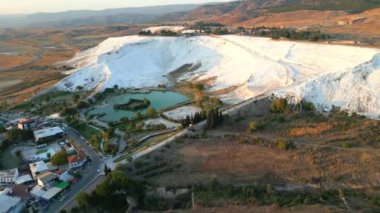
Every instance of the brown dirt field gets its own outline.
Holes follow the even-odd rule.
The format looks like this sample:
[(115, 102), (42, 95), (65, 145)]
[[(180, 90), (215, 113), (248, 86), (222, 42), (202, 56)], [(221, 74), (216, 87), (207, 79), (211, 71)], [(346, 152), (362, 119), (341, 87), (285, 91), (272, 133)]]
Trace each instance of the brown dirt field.
[(41, 58), (36, 64), (35, 62), (35, 66), (48, 66), (56, 64), (56, 63), (71, 59), (79, 50), (75, 49), (73, 50), (61, 51), (44, 53)]
[(30, 62), (31, 60), (32, 62), (33, 57), (29, 55), (16, 56), (10, 55), (0, 55), (0, 71), (3, 70), (10, 69)]

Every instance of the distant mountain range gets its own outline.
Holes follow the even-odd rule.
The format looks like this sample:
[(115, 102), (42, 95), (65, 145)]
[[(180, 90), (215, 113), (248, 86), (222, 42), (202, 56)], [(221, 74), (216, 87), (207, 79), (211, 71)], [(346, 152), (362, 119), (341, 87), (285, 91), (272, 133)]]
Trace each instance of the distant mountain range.
[(104, 24), (141, 23), (152, 22), (158, 19), (160, 17), (172, 13), (188, 12), (200, 6), (199, 4), (180, 4), (178, 5), (173, 5), (155, 6), (131, 8), (109, 9), (97, 11), (91, 10), (85, 10), (71, 11), (52, 13), (38, 13), (27, 15), (13, 15), (5, 16), (7, 15), (0, 16), (0, 27), (37, 27), (42, 26), (46, 27), (53, 26), (51, 27), (60, 26), (62, 27), (76, 25), (100, 25)]
[(38, 13), (29, 15), (9, 16), (0, 16), (0, 27), (61, 27), (66, 27), (80, 25), (128, 24), (151, 23), (178, 21), (188, 21), (207, 20), (229, 24), (234, 24), (242, 22), (265, 15), (303, 10), (334, 11), (341, 11), (347, 13), (358, 13), (375, 8), (380, 7), (380, 0), (243, 0), (241, 1), (234, 1), (225, 3), (193, 4), (173, 5), (132, 8), (109, 9), (98, 11), (85, 10), (54, 13)]

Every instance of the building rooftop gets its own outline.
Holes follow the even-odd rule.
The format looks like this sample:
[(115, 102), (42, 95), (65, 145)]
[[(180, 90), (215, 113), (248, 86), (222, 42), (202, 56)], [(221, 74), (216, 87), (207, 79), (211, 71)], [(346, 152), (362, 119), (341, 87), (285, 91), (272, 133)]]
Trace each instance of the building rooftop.
[(19, 119), (18, 123), (21, 124), (25, 124), (35, 122), (31, 119), (27, 118), (23, 118)]
[(1, 170), (0, 173), (0, 178), (12, 178), (16, 175), (18, 174), (18, 169), (16, 168), (12, 169), (6, 170)]
[(80, 162), (86, 159), (86, 155), (83, 151), (79, 151), (79, 153), (75, 155), (68, 156), (68, 158), (67, 159), (69, 164), (77, 162)]
[(62, 189), (62, 190), (68, 188), (70, 184), (67, 182), (61, 181), (63, 182), (58, 183), (55, 187)]
[(31, 176), (32, 175), (27, 174), (25, 175), (19, 176), (16, 180), (15, 182), (17, 185), (20, 184), (31, 181), (33, 180)]
[(38, 162), (34, 162), (36, 163), (29, 164), (30, 170), (34, 173), (43, 171), (47, 171), (48, 169), (48, 167), (44, 161), (40, 161)]
[(47, 192), (41, 188), (43, 187), (37, 185), (29, 192), (33, 195), (39, 197), (43, 195), (43, 194)]
[(17, 205), (21, 200), (21, 198), (17, 197), (12, 197), (8, 195), (5, 194), (1, 194), (0, 197), (0, 212), (7, 212), (13, 207)]
[(53, 187), (50, 189), (40, 197), (44, 199), (46, 200), (49, 200), (55, 196), (63, 190), (57, 187)]
[(37, 130), (33, 132), (35, 138), (43, 138), (56, 135), (64, 132), (63, 131), (60, 127), (49, 127), (51, 128), (40, 129), (42, 130)]
[(46, 183), (51, 181), (55, 179), (56, 177), (57, 179), (57, 175), (51, 172), (47, 172), (42, 174), (41, 174), (37, 176), (37, 180), (38, 179), (43, 182)]

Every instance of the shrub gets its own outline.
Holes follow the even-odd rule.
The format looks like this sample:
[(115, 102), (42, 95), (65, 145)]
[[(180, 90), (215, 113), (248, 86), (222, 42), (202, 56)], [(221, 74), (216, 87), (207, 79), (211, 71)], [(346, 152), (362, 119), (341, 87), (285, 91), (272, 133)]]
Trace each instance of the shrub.
[(155, 108), (151, 107), (150, 106), (147, 110), (147, 116), (151, 118), (157, 117), (157, 113), (158, 114)]
[(144, 165), (144, 163), (142, 161), (138, 160), (133, 163), (135, 169), (139, 169), (143, 167)]
[(286, 122), (286, 120), (283, 116), (279, 116), (278, 118), (277, 116), (277, 122), (282, 123)]
[(310, 102), (306, 102), (305, 104), (304, 102), (304, 110), (307, 111), (314, 111), (315, 109), (315, 105), (314, 104)]
[(286, 150), (294, 148), (294, 144), (292, 142), (288, 142), (284, 140), (280, 139), (278, 140), (277, 140), (275, 144), (278, 149), (282, 150)]
[(348, 142), (344, 142), (343, 144), (342, 142), (342, 147), (345, 148), (352, 148), (353, 146), (354, 145)]
[(196, 83), (195, 85), (194, 83), (194, 87), (197, 91), (201, 91), (204, 90), (204, 84), (200, 83)]
[(250, 133), (251, 133), (257, 130), (257, 126), (256, 122), (252, 121), (249, 123), (248, 130)]
[(288, 104), (287, 100), (283, 98), (276, 98), (275, 101), (274, 99), (270, 105), (270, 111), (273, 113), (281, 113), (285, 112), (286, 109)]
[(135, 115), (135, 119), (138, 120), (142, 120), (142, 116), (140, 112), (136, 112)]

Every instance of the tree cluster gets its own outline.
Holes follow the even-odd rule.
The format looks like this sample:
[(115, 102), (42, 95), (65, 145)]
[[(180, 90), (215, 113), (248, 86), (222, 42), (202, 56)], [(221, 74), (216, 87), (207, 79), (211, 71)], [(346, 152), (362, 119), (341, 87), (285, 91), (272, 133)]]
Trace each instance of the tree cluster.
[(163, 36), (178, 36), (178, 34), (177, 33), (170, 30), (161, 30), (160, 34)]
[(74, 107), (66, 107), (68, 108), (64, 108), (62, 112), (59, 114), (63, 117), (68, 117), (72, 119), (78, 114), (78, 112), (76, 108)]
[(192, 116), (187, 115), (186, 118), (182, 119), (181, 124), (183, 128), (187, 127), (191, 124), (195, 124), (200, 122), (206, 119), (207, 117), (207, 115), (205, 111), (201, 111), (196, 113)]
[(212, 34), (219, 35), (224, 35), (229, 34), (229, 31), (225, 28), (219, 28), (212, 30)]
[(126, 212), (128, 207), (127, 196), (133, 197), (135, 199), (140, 202), (142, 201), (145, 194), (145, 190), (143, 185), (136, 181), (131, 180), (124, 172), (116, 170), (111, 172), (107, 168), (107, 174), (106, 179), (102, 183), (98, 185), (94, 191), (89, 194), (85, 192), (81, 192), (77, 195), (76, 200), (78, 203), (81, 210), (85, 212)]
[(218, 108), (215, 109), (211, 108), (207, 113), (207, 117), (206, 128), (209, 129), (213, 129), (222, 124), (224, 120), (224, 118), (222, 112), (220, 112)]
[(254, 29), (254, 34), (259, 36), (270, 37), (274, 39), (286, 38), (292, 40), (305, 40), (314, 41), (330, 39), (332, 38), (332, 36), (321, 32), (319, 31), (308, 31), (310, 30), (302, 31), (297, 31), (293, 29), (279, 28), (271, 28), (262, 27)]
[(201, 22), (197, 22), (190, 28), (195, 29), (202, 29), (200, 30), (208, 29), (210, 27), (224, 27), (226, 26), (220, 23), (214, 22), (207, 22), (199, 21)]
[(139, 32), (139, 35), (152, 35), (152, 32), (150, 30), (144, 31), (146, 30), (143, 30)]
[(5, 132), (5, 140), (10, 143), (16, 143), (28, 140), (33, 138), (33, 132), (29, 130), (23, 130), (16, 128), (15, 129), (11, 129)]

